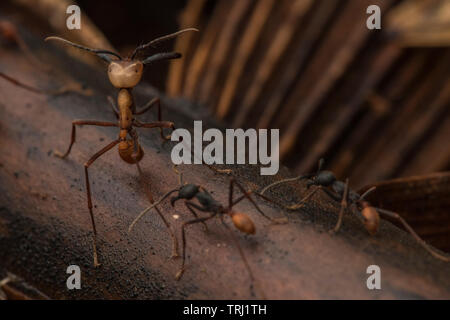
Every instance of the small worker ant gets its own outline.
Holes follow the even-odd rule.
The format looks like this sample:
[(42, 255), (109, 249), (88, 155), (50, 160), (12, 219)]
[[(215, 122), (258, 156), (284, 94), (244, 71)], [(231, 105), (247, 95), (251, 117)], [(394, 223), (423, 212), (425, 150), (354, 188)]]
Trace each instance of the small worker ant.
[[(65, 153), (55, 152), (55, 155), (63, 159), (68, 156), (76, 139), (76, 127), (85, 125), (105, 127), (116, 127), (120, 129), (119, 137), (91, 157), (84, 165), (85, 171), (87, 200), (93, 232), (93, 249), (94, 267), (99, 266), (97, 255), (97, 233), (95, 224), (89, 179), (88, 168), (100, 157), (117, 145), (121, 159), (127, 163), (136, 165), (140, 176), (143, 181), (143, 174), (139, 164), (143, 157), (144, 153), (138, 141), (138, 135), (135, 128), (159, 128), (162, 140), (170, 140), (170, 136), (166, 137), (163, 133), (163, 128), (175, 128), (173, 122), (161, 120), (160, 98), (154, 98), (138, 111), (135, 105), (132, 90), (141, 80), (145, 66), (158, 61), (181, 58), (182, 54), (175, 52), (156, 53), (144, 59), (136, 58), (140, 52), (161, 42), (175, 37), (189, 31), (198, 31), (197, 29), (189, 28), (156, 39), (137, 47), (128, 58), (123, 58), (117, 53), (107, 50), (89, 48), (69, 41), (59, 37), (49, 37), (44, 40), (56, 40), (85, 51), (93, 53), (108, 63), (108, 77), (112, 85), (119, 90), (117, 101), (118, 109), (112, 100), (111, 107), (118, 121), (112, 122), (85, 120), (73, 121), (70, 145)], [(154, 106), (158, 107), (158, 122), (142, 123), (135, 116), (142, 115)], [(172, 256), (178, 256), (177, 243), (175, 235), (168, 222), (157, 207), (154, 207), (169, 231), (173, 242)], [(154, 203), (151, 190), (146, 190), (150, 203)]]
[(36, 66), (40, 67), (46, 71), (49, 71), (49, 68), (43, 64), (43, 62), (36, 57), (33, 52), (26, 43), (21, 36), (15, 25), (11, 22), (4, 19), (0, 19), (0, 42), (9, 45), (15, 45), (20, 48), (31, 62)]
[[(229, 232), (236, 246), (248, 272), (252, 283), (255, 279), (253, 273), (241, 247), (237, 239), (230, 228), (225, 222), (225, 216), (229, 216), (233, 224), (237, 229), (246, 234), (255, 234), (256, 230), (255, 226), (251, 218), (245, 213), (234, 211), (233, 207), (243, 200), (248, 199), (251, 203), (262, 216), (268, 220), (277, 224), (286, 223), (286, 219), (275, 219), (268, 216), (263, 212), (251, 196), (252, 191), (246, 191), (242, 185), (238, 183), (235, 179), (231, 179), (229, 185), (228, 204), (226, 207), (219, 202), (202, 186), (191, 184), (183, 184), (182, 174), (178, 172), (180, 186), (168, 192), (149, 207), (142, 211), (129, 227), (130, 233), (134, 226), (148, 211), (176, 192), (178, 194), (171, 198), (170, 202), (173, 208), (178, 200), (184, 199), (184, 203), (186, 207), (194, 217), (194, 219), (183, 223), (181, 228), (182, 232), (182, 263), (175, 277), (178, 281), (181, 278), (185, 270), (186, 248), (186, 227), (193, 224), (202, 223), (207, 228), (205, 223), (209, 220), (217, 216), (219, 217), (222, 224)], [(233, 193), (235, 184), (243, 194), (238, 198), (233, 200)], [(210, 214), (205, 217), (199, 217), (196, 210)], [(195, 198), (198, 203), (191, 202)]]
[(262, 196), (268, 190), (278, 185), (289, 182), (298, 181), (304, 179), (310, 179), (307, 183), (308, 188), (314, 185), (318, 187), (308, 193), (298, 204), (290, 206), (283, 206), (289, 210), (296, 210), (302, 207), (307, 200), (319, 190), (323, 190), (333, 199), (341, 202), (340, 211), (336, 225), (331, 231), (335, 233), (339, 231), (345, 211), (349, 209), (354, 214), (358, 216), (371, 236), (375, 235), (379, 229), (380, 217), (390, 218), (396, 220), (402, 224), (405, 229), (409, 232), (424, 249), (437, 259), (448, 262), (450, 258), (439, 253), (427, 244), (400, 215), (394, 212), (376, 207), (371, 206), (369, 202), (364, 199), (377, 188), (373, 187), (361, 195), (349, 188), (349, 178), (345, 183), (336, 179), (335, 175), (330, 171), (322, 170), (324, 160), (320, 159), (317, 172), (299, 176), (294, 178), (286, 179), (273, 183), (264, 188), (260, 193)]

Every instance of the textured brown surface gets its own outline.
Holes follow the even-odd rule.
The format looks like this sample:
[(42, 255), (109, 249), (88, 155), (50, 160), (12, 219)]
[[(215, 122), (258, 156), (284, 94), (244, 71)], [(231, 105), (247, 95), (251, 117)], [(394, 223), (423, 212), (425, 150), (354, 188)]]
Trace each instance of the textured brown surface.
[[(186, 273), (180, 282), (173, 280), (180, 261), (168, 260), (171, 248), (170, 239), (160, 219), (149, 214), (130, 237), (126, 231), (133, 218), (148, 204), (143, 190), (139, 188), (136, 169), (120, 161), (117, 151), (112, 151), (96, 162), (90, 171), (99, 236), (99, 251), (103, 266), (99, 269), (92, 269), (90, 238), (90, 223), (87, 209), (82, 163), (117, 135), (114, 129), (81, 128), (78, 132), (78, 139), (68, 160), (63, 161), (52, 156), (53, 149), (64, 149), (69, 141), (71, 120), (78, 119), (114, 120), (106, 99), (106, 94), (115, 94), (107, 83), (104, 70), (91, 70), (70, 59), (62, 60), (62, 53), (48, 51), (48, 47), (34, 39), (41, 57), (63, 73), (84, 83), (94, 90), (92, 98), (73, 94), (49, 97), (30, 93), (0, 80), (0, 225), (0, 272), (11, 271), (52, 298), (207, 298), (220, 299), (261, 297), (256, 288), (252, 295), (248, 276), (240, 258), (225, 230), (216, 222), (210, 223), (210, 233), (206, 234), (201, 226), (194, 226), (188, 230), (188, 256)], [(239, 236), (239, 240), (267, 297), (272, 299), (335, 298), (385, 299), (390, 298), (450, 298), (450, 265), (433, 259), (405, 233), (389, 223), (382, 223), (380, 233), (371, 238), (355, 218), (346, 216), (341, 232), (336, 235), (327, 234), (336, 221), (337, 204), (330, 202), (324, 194), (317, 194), (302, 212), (289, 213), (290, 224), (270, 227), (248, 203), (243, 202), (238, 208), (249, 213), (256, 223), (257, 235), (250, 237)], [(149, 179), (155, 196), (162, 195), (177, 184), (177, 177), (170, 168), (170, 144), (161, 145), (157, 131), (139, 131), (146, 154), (142, 166)], [(62, 74), (45, 74), (32, 67), (20, 52), (0, 47), (0, 70), (29, 84), (52, 89), (61, 86)], [(226, 202), (228, 177), (214, 174), (204, 166), (182, 166), (187, 181), (204, 184), (221, 201)], [(190, 127), (193, 121), (185, 114), (189, 111), (184, 101), (164, 101), (164, 118), (175, 121), (178, 127)], [(233, 171), (238, 180), (252, 188), (270, 183), (274, 178), (258, 176), (259, 170), (255, 167), (239, 167)], [(67, 267), (75, 263), (82, 268), (82, 291), (68, 291), (65, 286)], [(380, 265), (382, 272), (382, 291), (369, 291), (366, 287), (366, 268), (373, 264)], [(274, 190), (272, 196), (286, 202), (293, 201), (305, 193), (304, 185), (299, 184)], [(144, 104), (154, 92), (143, 84), (136, 91), (138, 105)], [(262, 205), (266, 213), (275, 217), (284, 214), (274, 207)], [(169, 218), (174, 212), (167, 203), (160, 207)], [(191, 113), (196, 120), (201, 118), (197, 109)], [(186, 212), (178, 206), (182, 219), (186, 219)], [(146, 115), (143, 120), (153, 120), (155, 115)], [(291, 175), (283, 168), (282, 176)], [(180, 221), (171, 220), (178, 228)]]

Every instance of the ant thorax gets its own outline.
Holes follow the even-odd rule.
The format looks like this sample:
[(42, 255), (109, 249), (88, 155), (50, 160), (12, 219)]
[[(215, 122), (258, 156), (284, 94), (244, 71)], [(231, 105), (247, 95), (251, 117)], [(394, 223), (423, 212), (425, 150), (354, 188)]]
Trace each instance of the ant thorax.
[(133, 110), (134, 102), (133, 97), (129, 89), (122, 89), (119, 91), (118, 98), (118, 102), (120, 117), (120, 127), (123, 129), (127, 129), (131, 127), (133, 119)]
[(320, 185), (324, 186), (328, 186), (333, 184), (336, 180), (336, 178), (334, 174), (330, 171), (320, 171), (315, 178), (315, 182)]

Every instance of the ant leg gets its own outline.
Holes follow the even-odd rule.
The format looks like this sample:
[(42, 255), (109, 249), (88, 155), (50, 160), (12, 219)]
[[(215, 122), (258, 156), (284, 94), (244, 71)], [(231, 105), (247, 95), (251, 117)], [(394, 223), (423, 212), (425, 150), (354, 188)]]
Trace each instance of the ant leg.
[[(154, 207), (160, 217), (168, 230), (172, 239), (172, 254), (171, 258), (175, 258), (179, 256), (178, 251), (178, 242), (173, 230), (168, 222), (157, 206), (155, 205), (154, 204), (153, 196), (149, 188), (145, 188), (146, 193), (148, 198), (150, 202)], [(138, 162), (136, 162), (136, 165), (142, 182), (144, 182), (145, 181), (143, 173), (140, 166)]]
[(170, 128), (175, 131), (175, 127), (173, 122), (165, 121), (161, 121), (150, 123), (142, 123), (136, 120), (135, 121), (135, 126), (139, 128), (159, 128), (162, 139), (166, 141), (171, 139), (171, 135), (167, 136), (167, 137), (163, 135), (163, 133), (162, 129), (165, 128)]
[[(197, 223), (205, 222), (214, 217), (218, 213), (212, 213), (210, 216), (202, 218), (195, 219), (190, 221), (184, 222), (181, 228), (182, 230), (182, 262), (180, 268), (175, 277), (176, 280), (180, 280), (183, 274), (185, 269), (186, 247), (186, 243), (185, 228), (189, 225), (191, 225)], [(196, 205), (190, 202), (186, 201), (185, 204), (189, 209), (190, 206), (194, 207), (192, 209), (197, 207)]]
[[(277, 224), (283, 223), (287, 222), (285, 218), (279, 219), (275, 219), (268, 216), (262, 211), (254, 200), (251, 196), (251, 195), (254, 191), (246, 191), (241, 184), (239, 184), (236, 180), (232, 179), (230, 180), (229, 195), (229, 209), (230, 209), (245, 198), (247, 198), (253, 205), (261, 215), (270, 221)], [(243, 194), (240, 198), (233, 202), (232, 201), (233, 191), (233, 187), (234, 183), (238, 187)]]
[(114, 100), (111, 96), (108, 96), (107, 98), (110, 104), (111, 108), (117, 119), (121, 118), (120, 117), (119, 114), (119, 110), (118, 110)]
[(260, 195), (264, 195), (265, 192), (270, 189), (278, 185), (285, 183), (299, 181), (305, 179), (309, 179), (319, 174), (324, 164), (324, 160), (325, 159), (321, 158), (318, 163), (318, 168), (316, 173), (311, 173), (303, 175), (297, 177), (284, 179), (273, 183), (267, 186), (263, 189), (261, 190)]
[(346, 181), (343, 196), (341, 201), (341, 205), (337, 223), (336, 224), (336, 225), (333, 230), (331, 231), (335, 233), (338, 232), (341, 226), (344, 213), (348, 206), (348, 202), (349, 184), (349, 180), (347, 177)]
[(376, 189), (376, 187), (374, 186), (372, 187), (366, 191), (363, 195), (360, 196), (360, 200), (364, 200), (369, 194), (373, 193)]
[(161, 121), (161, 108), (160, 99), (157, 97), (155, 97), (146, 104), (145, 104), (141, 110), (136, 112), (135, 115), (141, 115), (145, 113), (149, 110), (155, 105), (159, 106), (158, 107), (158, 121)]
[(114, 147), (121, 141), (119, 140), (115, 140), (95, 154), (84, 164), (85, 169), (86, 187), (87, 199), (88, 203), (88, 207), (90, 215), (93, 232), (93, 249), (94, 267), (101, 266), (98, 262), (97, 249), (97, 234), (95, 222), (92, 208), (94, 207), (92, 205), (91, 192), (89, 180), (88, 168), (101, 156)]
[[(241, 246), (240, 245), (238, 240), (231, 229), (230, 228), (225, 222), (222, 215), (221, 215), (220, 219), (225, 228), (228, 230), (231, 238), (237, 248), (246, 268), (248, 272), (252, 283), (256, 283), (254, 275), (251, 269), (247, 259)], [(266, 299), (266, 296), (262, 288), (260, 288), (261, 293), (263, 297), (263, 299)]]
[(302, 175), (297, 177), (285, 179), (275, 182), (267, 186), (263, 189), (261, 190), (260, 194), (263, 195), (264, 195), (265, 192), (274, 187), (281, 184), (291, 182), (299, 181), (303, 179), (308, 179), (315, 175), (313, 174), (309, 174), (305, 175)]
[[(257, 196), (270, 203), (274, 204), (279, 207), (286, 210), (289, 210), (289, 207), (270, 198), (264, 195), (257, 192), (253, 192), (253, 194)], [(240, 201), (244, 196), (239, 197), (236, 201)]]
[(0, 77), (8, 81), (17, 86), (32, 92), (39, 94), (51, 96), (56, 96), (64, 94), (70, 92), (78, 92), (87, 96), (92, 94), (87, 91), (85, 92), (77, 82), (72, 82), (60, 89), (56, 90), (47, 90), (39, 89), (21, 82), (1, 72), (0, 73)]
[(395, 219), (401, 223), (417, 241), (423, 248), (436, 258), (443, 261), (448, 262), (450, 261), (450, 257), (446, 256), (443, 255), (439, 253), (433, 248), (428, 245), (413, 229), (400, 215), (396, 213), (391, 211), (378, 208), (374, 208), (380, 213), (380, 215), (391, 218)]
[[(156, 97), (149, 101), (141, 110), (136, 112), (135, 115), (141, 115), (145, 113), (149, 110), (154, 106), (156, 105), (158, 109), (158, 121), (161, 122), (162, 120), (161, 107), (160, 98)], [(160, 134), (162, 139), (165, 140), (171, 140), (170, 135), (168, 136), (164, 136), (163, 130), (160, 126)]]
[[(203, 163), (202, 159), (200, 159), (203, 165), (207, 166), (210, 170), (216, 172), (214, 173), (225, 174), (231, 174), (232, 172), (232, 170), (230, 169), (217, 169), (211, 165), (204, 163)], [(198, 158), (193, 150), (191, 148), (191, 155), (195, 158), (199, 159)]]
[(137, 222), (148, 212), (156, 206), (158, 205), (170, 195), (175, 192), (179, 191), (179, 189), (175, 189), (168, 192), (150, 206), (143, 210), (135, 219), (130, 225), (128, 231), (130, 234), (132, 230)]
[(306, 195), (303, 199), (301, 199), (299, 203), (295, 205), (287, 206), (288, 210), (297, 210), (303, 207), (307, 200), (308, 201), (318, 190), (323, 189), (321, 186), (319, 186), (317, 187)]
[[(229, 169), (217, 169), (215, 168), (211, 165), (204, 163), (203, 164), (203, 160), (200, 156), (200, 159), (198, 158), (193, 149), (190, 146), (187, 148), (191, 150), (191, 154), (194, 159), (199, 159), (201, 163), (209, 168), (210, 170), (220, 174), (231, 174), (233, 170)], [(181, 138), (179, 141), (187, 146), (183, 140)]]
[(179, 186), (182, 187), (184, 185), (183, 178), (183, 173), (181, 172), (177, 169), (177, 165), (174, 164), (172, 167), (173, 171), (178, 175)]
[(338, 202), (340, 202), (342, 201), (342, 197), (335, 192), (327, 188), (323, 188), (322, 186), (319, 186), (326, 194), (334, 200)]
[(58, 151), (55, 151), (54, 154), (56, 156), (63, 159), (67, 157), (71, 151), (72, 147), (76, 140), (76, 126), (88, 125), (106, 127), (118, 127), (118, 123), (106, 122), (97, 121), (85, 120), (77, 120), (72, 122), (72, 126), (71, 139), (70, 144), (66, 152), (63, 154)]
[[(194, 217), (194, 218), (198, 219), (199, 217), (193, 208), (192, 208), (185, 203), (186, 207), (187, 207)], [(204, 222), (202, 222), (202, 223), (204, 227), (205, 231), (208, 231), (208, 227), (206, 223)], [(186, 203), (186, 200), (185, 201)]]
[(0, 281), (0, 301), (3, 300), (7, 300), (7, 296), (5, 292), (3, 291), (3, 287), (7, 285), (8, 283), (12, 282), (12, 280), (10, 276), (8, 274), (6, 277), (1, 280)]
[(1, 72), (0, 73), (0, 77), (3, 78), (8, 81), (17, 86), (32, 92), (39, 94), (48, 94), (46, 91), (27, 85), (9, 76)]

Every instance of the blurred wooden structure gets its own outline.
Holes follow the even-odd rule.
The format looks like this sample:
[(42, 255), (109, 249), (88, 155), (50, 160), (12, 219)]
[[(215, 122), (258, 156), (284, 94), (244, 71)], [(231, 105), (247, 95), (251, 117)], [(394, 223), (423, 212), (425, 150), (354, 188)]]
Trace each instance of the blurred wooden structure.
[[(450, 40), (450, 13), (449, 2), (444, 0), (354, 0), (350, 1), (328, 0), (311, 1), (307, 0), (220, 0), (214, 1), (190, 0), (181, 18), (181, 27), (194, 26), (203, 31), (193, 38), (179, 38), (175, 46), (188, 51), (182, 63), (174, 62), (172, 66), (178, 71), (167, 79), (167, 88), (171, 95), (182, 96), (202, 104), (213, 114), (229, 126), (240, 127), (280, 128), (283, 162), (298, 173), (311, 171), (320, 157), (325, 157), (329, 167), (340, 177), (348, 177), (355, 187), (396, 177), (450, 170), (449, 48)], [(382, 30), (370, 30), (366, 29), (367, 7), (374, 4), (380, 6), (382, 13)], [(206, 4), (215, 4), (212, 12), (205, 10)]]

